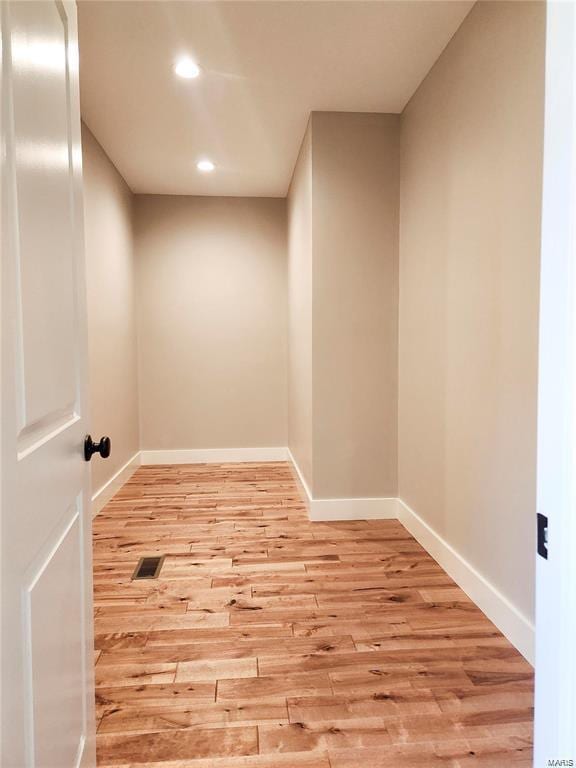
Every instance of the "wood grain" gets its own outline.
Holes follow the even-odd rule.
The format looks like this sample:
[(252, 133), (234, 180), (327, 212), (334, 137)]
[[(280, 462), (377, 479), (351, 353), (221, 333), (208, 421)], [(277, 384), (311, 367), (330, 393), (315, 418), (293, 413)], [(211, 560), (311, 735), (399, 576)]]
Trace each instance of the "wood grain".
[[(104, 768), (353, 768), (447, 768), (532, 766), (533, 671), (522, 657), (397, 521), (358, 521), (310, 523), (286, 463), (141, 467), (94, 521), (94, 556), (98, 765)], [(150, 553), (167, 556), (158, 580), (131, 581), (137, 559)]]

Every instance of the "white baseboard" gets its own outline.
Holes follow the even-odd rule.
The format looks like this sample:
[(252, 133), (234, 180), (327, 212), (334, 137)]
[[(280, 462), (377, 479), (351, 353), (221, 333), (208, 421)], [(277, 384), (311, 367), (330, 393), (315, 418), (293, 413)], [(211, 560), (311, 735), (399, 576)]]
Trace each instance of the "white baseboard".
[(290, 450), (287, 449), (288, 459), (291, 463), (295, 478), (305, 502), (310, 520), (315, 521), (334, 521), (372, 519), (396, 519), (398, 515), (398, 500), (394, 497), (368, 498), (351, 498), (315, 499), (312, 495), (308, 485), (301, 471)]
[(221, 448), (199, 449), (167, 450), (141, 450), (142, 464), (145, 465), (212, 463), (263, 462), (286, 461), (288, 457), (286, 447), (251, 447), (247, 448)]
[(309, 517), (311, 516), (312, 495), (308, 486), (307, 482), (289, 448), (287, 448), (287, 460), (289, 461), (291, 470), (300, 493), (306, 506)]
[(483, 576), (406, 504), (398, 498), (398, 518), (403, 525), (459, 586), (486, 615), (531, 664), (534, 664), (535, 627), (522, 613)]
[(92, 515), (98, 514), (101, 510), (120, 489), (135, 471), (141, 463), (141, 453), (137, 452), (103, 485), (92, 495), (91, 503)]

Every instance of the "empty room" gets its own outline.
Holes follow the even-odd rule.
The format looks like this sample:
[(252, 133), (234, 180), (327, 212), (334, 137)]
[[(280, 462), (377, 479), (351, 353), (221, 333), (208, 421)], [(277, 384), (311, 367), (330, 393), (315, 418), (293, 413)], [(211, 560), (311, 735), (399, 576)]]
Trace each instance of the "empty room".
[(465, 0), (18, 0), (1, 3), (2, 69), (1, 318), (2, 767), (11, 768), (525, 768), (576, 765), (576, 512), (576, 247), (576, 8), (573, 2)]

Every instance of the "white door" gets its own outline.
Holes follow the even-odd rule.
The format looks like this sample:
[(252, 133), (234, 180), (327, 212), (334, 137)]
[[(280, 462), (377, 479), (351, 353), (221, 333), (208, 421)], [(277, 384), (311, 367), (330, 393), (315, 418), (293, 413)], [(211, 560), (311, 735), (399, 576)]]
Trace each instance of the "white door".
[(1, 2), (2, 66), (2, 261), (1, 324), (2, 340), (1, 381), (2, 585), (2, 768), (70, 768), (94, 765), (93, 671), (89, 476), (82, 449), (86, 431), (86, 335), (82, 189), (76, 9), (74, 2)]
[(548, 522), (548, 542), (541, 541), (537, 562), (536, 593), (536, 678), (535, 767), (576, 765), (576, 10), (573, 2), (548, 2), (547, 10), (546, 96), (542, 241), (538, 450), (538, 510), (542, 524)]

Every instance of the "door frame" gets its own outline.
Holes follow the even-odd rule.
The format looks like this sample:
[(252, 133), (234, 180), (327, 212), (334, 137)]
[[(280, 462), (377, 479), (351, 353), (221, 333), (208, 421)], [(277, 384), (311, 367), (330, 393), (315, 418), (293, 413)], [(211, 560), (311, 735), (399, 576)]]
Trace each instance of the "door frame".
[(550, 765), (576, 765), (576, 595), (576, 236), (576, 3), (547, 0), (545, 125), (543, 178), (538, 419), (537, 511), (548, 520), (547, 558), (537, 554), (536, 575), (536, 666), (534, 767), (545, 768)]
[[(5, 178), (6, 166), (6, 158), (4, 142), (4, 124), (3, 61), (4, 57), (2, 28), (3, 24), (3, 13), (0, 6), (0, 317), (2, 317), (2, 299), (3, 293), (1, 261), (3, 254), (3, 241), (2, 237), (3, 227), (3, 184), (1, 180)], [(1, 560), (3, 548), (3, 522), (4, 518), (3, 501), (4, 496), (3, 485), (3, 468), (2, 441), (0, 439), (0, 596), (4, 593), (2, 579), (3, 569)], [(3, 356), (0, 352), (0, 423), (2, 419), (3, 387)], [(0, 631), (0, 664), (5, 664), (2, 644), (2, 635)], [(0, 694), (0, 723), (3, 722), (3, 711), (4, 697)], [(0, 765), (4, 764), (3, 741), (0, 737)], [(2, 601), (0, 597), (0, 610)]]

